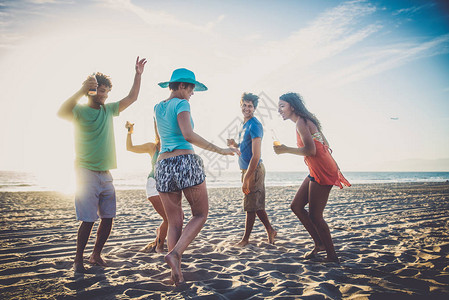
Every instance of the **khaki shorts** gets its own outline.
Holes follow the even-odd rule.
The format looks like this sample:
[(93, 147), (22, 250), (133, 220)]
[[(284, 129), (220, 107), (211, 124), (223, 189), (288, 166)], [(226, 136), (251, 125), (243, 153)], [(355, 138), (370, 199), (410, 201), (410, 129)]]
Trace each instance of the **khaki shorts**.
[[(265, 210), (265, 186), (264, 182), (265, 176), (265, 169), (263, 163), (260, 162), (256, 169), (252, 179), (250, 183), (249, 190), (250, 188), (250, 193), (244, 195), (243, 202), (244, 210), (248, 212), (254, 212), (260, 210)], [(241, 170), (242, 174), (241, 179), (243, 183), (243, 178), (247, 170)]]

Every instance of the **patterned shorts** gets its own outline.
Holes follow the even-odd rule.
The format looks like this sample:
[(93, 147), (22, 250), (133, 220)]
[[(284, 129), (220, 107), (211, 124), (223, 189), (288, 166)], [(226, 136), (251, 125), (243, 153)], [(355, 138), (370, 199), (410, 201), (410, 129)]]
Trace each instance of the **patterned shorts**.
[(157, 191), (165, 193), (178, 191), (190, 187), (201, 184), (205, 179), (206, 175), (205, 175), (203, 162), (200, 156), (193, 154), (187, 154), (168, 158), (158, 161), (155, 166), (156, 172), (155, 171), (156, 187)]

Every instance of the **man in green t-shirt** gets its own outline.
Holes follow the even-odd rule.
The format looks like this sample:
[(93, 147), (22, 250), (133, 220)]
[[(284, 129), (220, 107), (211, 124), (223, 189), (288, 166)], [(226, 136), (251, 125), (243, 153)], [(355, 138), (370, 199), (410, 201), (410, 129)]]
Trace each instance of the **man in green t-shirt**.
[[(128, 96), (117, 102), (104, 104), (112, 87), (110, 79), (101, 73), (88, 77), (79, 90), (62, 104), (57, 115), (74, 123), (75, 127), (75, 148), (76, 156), (75, 167), (77, 175), (77, 189), (75, 199), (75, 203), (77, 219), (82, 221), (78, 230), (77, 241), (77, 247), (74, 265), (75, 272), (85, 272), (83, 261), (83, 254), (94, 223), (100, 216), (101, 220), (97, 230), (97, 236), (93, 252), (89, 259), (89, 263), (102, 266), (108, 266), (101, 257), (101, 251), (110, 234), (113, 220), (116, 214), (116, 197), (111, 175), (108, 170), (116, 168), (116, 156), (113, 126), (113, 118), (137, 100), (140, 88), (142, 74), (147, 60), (137, 58), (135, 67), (136, 71), (133, 84)], [(87, 105), (78, 105), (78, 101), (85, 95), (89, 98)], [(91, 91), (96, 89), (96, 95), (89, 95)]]

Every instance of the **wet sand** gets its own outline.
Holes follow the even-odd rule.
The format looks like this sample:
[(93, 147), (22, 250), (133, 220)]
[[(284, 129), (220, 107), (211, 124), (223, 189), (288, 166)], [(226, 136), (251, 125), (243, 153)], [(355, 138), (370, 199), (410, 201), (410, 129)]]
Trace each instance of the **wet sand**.
[[(303, 260), (304, 254), (312, 249), (312, 241), (302, 225), (290, 210), (289, 205), (298, 187), (271, 187), (267, 189), (267, 214), (278, 233), (275, 245), (268, 244), (263, 225), (257, 220), (248, 246), (244, 248), (232, 247), (243, 235), (245, 217), (241, 203), (241, 190), (233, 188), (209, 189), (210, 203), (210, 214), (206, 225), (184, 254), (182, 267), (187, 285), (176, 288), (169, 283), (170, 271), (161, 253), (144, 253), (137, 251), (155, 238), (155, 230), (160, 220), (142, 191), (118, 191), (118, 213), (112, 233), (103, 252), (109, 267), (88, 266), (87, 259), (93, 248), (97, 222), (85, 252), (87, 274), (74, 274), (72, 267), (75, 252), (76, 234), (79, 223), (75, 220), (73, 196), (50, 192), (0, 192), (0, 294), (2, 299), (64, 299), (77, 297), (87, 299), (190, 299), (194, 298), (215, 299), (259, 299), (266, 298), (299, 299), (316, 298), (339, 299), (424, 298), (449, 299), (449, 183), (414, 183), (410, 184), (381, 184), (357, 185), (341, 190), (333, 188), (325, 213), (341, 264), (323, 263), (324, 254), (313, 260)], [(186, 221), (191, 217), (187, 202), (183, 201)]]

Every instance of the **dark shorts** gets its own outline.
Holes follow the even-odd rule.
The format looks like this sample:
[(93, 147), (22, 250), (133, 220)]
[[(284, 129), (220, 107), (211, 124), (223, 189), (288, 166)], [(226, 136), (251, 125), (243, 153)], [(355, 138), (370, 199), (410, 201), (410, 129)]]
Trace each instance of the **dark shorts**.
[(204, 166), (201, 157), (195, 154), (187, 154), (168, 158), (158, 161), (155, 166), (155, 170), (156, 188), (158, 192), (166, 193), (178, 191), (187, 188), (198, 185), (204, 182), (206, 176), (204, 170)]
[[(250, 212), (254, 212), (265, 209), (265, 186), (264, 182), (265, 178), (265, 169), (263, 163), (259, 163), (256, 169), (253, 177), (250, 183), (250, 194), (244, 194), (243, 203), (244, 211)], [(242, 170), (242, 181), (243, 183), (243, 178), (247, 170)]]
[(311, 180), (309, 181), (316, 182), (315, 178), (313, 177), (309, 174), (307, 177)]

